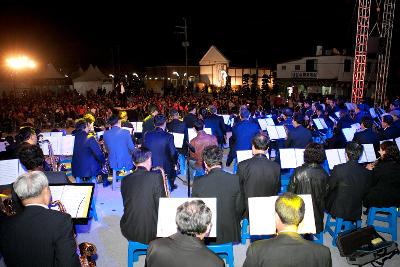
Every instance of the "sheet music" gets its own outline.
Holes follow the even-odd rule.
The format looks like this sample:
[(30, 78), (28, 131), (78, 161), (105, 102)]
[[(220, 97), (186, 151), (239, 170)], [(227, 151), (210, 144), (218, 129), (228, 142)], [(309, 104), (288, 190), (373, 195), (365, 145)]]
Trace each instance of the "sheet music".
[(100, 132), (96, 132), (96, 135), (97, 139), (101, 139), (99, 138), (104, 135), (104, 131), (98, 131)]
[[(44, 138), (44, 140), (48, 140), (50, 142), (54, 155), (58, 155), (57, 154), (59, 151), (59, 145), (61, 138), (62, 137), (56, 136), (48, 136)], [(47, 142), (43, 143), (41, 143), (40, 146), (42, 150), (44, 155), (49, 155), (49, 146)]]
[(395, 139), (395, 141), (397, 145), (399, 150), (400, 150), (400, 137), (399, 137)]
[(352, 141), (354, 137), (354, 135), (356, 131), (354, 128), (343, 128), (342, 131), (347, 141), (348, 142)]
[(326, 110), (326, 108), (325, 104), (321, 104), (323, 103), (319, 104), (322, 106), (324, 111)]
[(279, 137), (280, 139), (284, 139), (288, 137), (287, 136), (284, 126), (275, 126)]
[(321, 118), (319, 118), (320, 121), (324, 129), (327, 129), (328, 127), (325, 121), (325, 119)]
[(363, 144), (363, 153), (360, 159), (359, 158), (359, 163), (366, 163), (373, 162), (376, 160), (376, 156), (375, 151), (373, 145), (374, 144)]
[[(273, 235), (276, 233), (275, 214), (275, 203), (278, 196), (272, 196), (270, 197), (256, 197), (248, 199), (249, 210), (250, 232), (251, 235)], [(316, 229), (315, 225), (313, 208), (311, 195), (299, 195), (303, 200), (305, 204), (305, 212), (303, 221), (299, 224), (298, 233), (302, 234), (309, 233), (316, 233)]]
[(297, 167), (303, 165), (304, 163), (304, 153), (305, 149), (295, 149), (296, 163), (296, 165)]
[(229, 124), (230, 115), (226, 114), (223, 114), (218, 116), (222, 116), (224, 121), (225, 126), (226, 125), (230, 125)]
[(329, 118), (333, 123), (337, 123), (336, 119), (335, 119), (331, 116), (329, 116)]
[(217, 221), (216, 222), (217, 214), (217, 209), (216, 205), (217, 199), (215, 198), (160, 198), (159, 201), (158, 222), (157, 225), (157, 237), (167, 237), (176, 233), (177, 232), (177, 228), (175, 220), (177, 208), (182, 204), (188, 201), (197, 200), (203, 200), (205, 204), (209, 207), (212, 213), (212, 220), (211, 218), (212, 227), (210, 232), (209, 237), (217, 237), (216, 229)]
[(41, 134), (44, 138), (45, 140), (46, 138), (51, 136), (51, 132), (42, 132)]
[(389, 141), (393, 141), (393, 139), (386, 139), (388, 140), (384, 140), (380, 141), (380, 145), (381, 144), (384, 142)]
[(332, 170), (334, 166), (347, 162), (346, 158), (345, 154), (344, 156), (345, 150), (343, 149), (326, 149), (325, 152), (328, 162), (329, 168), (330, 169)]
[(190, 144), (191, 140), (197, 136), (197, 134), (195, 130), (196, 129), (190, 128), (188, 128), (188, 140)]
[(265, 118), (265, 119), (267, 123), (267, 125), (271, 126), (275, 126), (275, 123), (273, 119), (269, 117), (267, 118)]
[(6, 147), (8, 144), (8, 142), (4, 141), (6, 142), (0, 142), (0, 152), (2, 152), (6, 151)]
[(341, 163), (345, 163), (347, 162), (347, 158), (346, 154), (345, 149), (337, 149), (340, 160)]
[(50, 135), (52, 137), (59, 137), (63, 136), (63, 132), (51, 132)]
[(340, 112), (335, 112), (336, 117), (339, 118), (340, 118)]
[(1, 160), (0, 163), (0, 185), (10, 184), (14, 182), (19, 175), (19, 166), (20, 164), (18, 159), (14, 159), (10, 160)]
[(60, 149), (59, 154), (55, 154), (58, 155), (70, 156), (73, 155), (74, 145), (75, 136), (69, 135), (65, 135), (67, 136), (61, 136), (61, 141), (59, 147)]
[(142, 133), (143, 129), (143, 122), (136, 122), (136, 126), (134, 131), (137, 133)]
[(352, 124), (351, 127), (352, 128), (357, 132), (360, 128), (362, 126), (358, 123), (354, 123), (356, 124)]
[(370, 114), (372, 118), (374, 118), (378, 117), (376, 113), (374, 108), (370, 108), (369, 111)]
[(313, 119), (313, 121), (316, 126), (318, 130), (320, 130), (324, 129), (324, 127), (321, 122), (319, 118), (315, 118), (317, 119)]
[(352, 103), (345, 103), (346, 106), (348, 110), (355, 110), (356, 106), (356, 104)]
[(204, 128), (205, 133), (206, 133), (210, 135), (212, 135), (212, 129), (210, 128)]
[(268, 133), (268, 135), (271, 140), (275, 140), (279, 139), (279, 135), (277, 131), (276, 126), (267, 126), (266, 129)]
[(281, 168), (284, 169), (296, 168), (297, 167), (296, 154), (295, 149), (291, 148), (287, 148), (289, 149), (280, 149), (280, 154)]
[[(65, 208), (67, 213), (71, 215), (72, 218), (87, 218), (89, 214), (90, 206), (90, 201), (92, 193), (94, 186), (90, 186), (86, 185), (82, 186), (76, 185), (55, 185), (50, 187), (53, 202), (54, 201), (59, 199)], [(51, 207), (54, 209), (58, 210), (57, 208)]]
[(171, 132), (174, 137), (174, 144), (176, 148), (182, 148), (183, 146), (184, 138), (184, 134), (178, 133)]
[(252, 150), (239, 150), (235, 153), (237, 153), (237, 160), (239, 164), (242, 161), (249, 159), (253, 157)]
[(268, 128), (266, 127), (269, 126), (266, 120), (267, 119), (258, 119), (258, 123), (259, 123), (261, 129), (264, 131)]

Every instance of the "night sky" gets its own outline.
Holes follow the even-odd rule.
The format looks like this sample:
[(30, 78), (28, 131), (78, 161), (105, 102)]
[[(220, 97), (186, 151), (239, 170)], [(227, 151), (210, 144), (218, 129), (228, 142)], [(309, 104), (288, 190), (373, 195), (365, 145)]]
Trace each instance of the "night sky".
[[(189, 64), (196, 64), (213, 43), (221, 50), (248, 56), (245, 62), (259, 61), (259, 65), (274, 67), (276, 63), (309, 55), (314, 55), (316, 45), (322, 45), (327, 48), (347, 49), (349, 55), (354, 53), (355, 25), (357, 15), (356, 0), (336, 0), (334, 1), (277, 1), (277, 3), (262, 0), (263, 4), (247, 1), (222, 3), (201, 1), (188, 1), (180, 3), (166, 3), (160, 4), (153, 1), (141, 1), (149, 4), (138, 4), (138, 1), (123, 2), (111, 1), (106, 4), (99, 1), (89, 3), (68, 1), (53, 4), (25, 3), (3, 5), (0, 11), (0, 57), (3, 58), (11, 52), (24, 52), (43, 62), (51, 62), (60, 67), (73, 69), (79, 66), (86, 67), (90, 62), (110, 70), (114, 58), (114, 66), (120, 65), (122, 69), (133, 69), (146, 66), (169, 64), (184, 64), (185, 56), (182, 45), (183, 35), (173, 33), (179, 30), (174, 26), (183, 24), (183, 17), (187, 17), (189, 46)], [(394, 27), (392, 47), (394, 65), (398, 67), (399, 55), (397, 51), (400, 29), (398, 17)]]

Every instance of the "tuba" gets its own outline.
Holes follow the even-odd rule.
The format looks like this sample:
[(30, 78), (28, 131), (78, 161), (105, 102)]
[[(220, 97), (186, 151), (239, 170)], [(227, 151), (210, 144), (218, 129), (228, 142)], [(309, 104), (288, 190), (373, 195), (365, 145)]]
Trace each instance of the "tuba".
[[(88, 242), (84, 242), (78, 245), (80, 254), (79, 259), (82, 267), (95, 267), (96, 263), (93, 257), (97, 252), (97, 250), (94, 244)], [(58, 200), (51, 202), (50, 206), (57, 206), (60, 212), (67, 213), (64, 205)], [(74, 236), (76, 242), (76, 234), (74, 229)]]
[(152, 171), (156, 171), (161, 173), (163, 180), (163, 184), (166, 197), (170, 197), (170, 193), (168, 183), (167, 177), (166, 177), (164, 169), (161, 167), (157, 166), (157, 167), (152, 168)]

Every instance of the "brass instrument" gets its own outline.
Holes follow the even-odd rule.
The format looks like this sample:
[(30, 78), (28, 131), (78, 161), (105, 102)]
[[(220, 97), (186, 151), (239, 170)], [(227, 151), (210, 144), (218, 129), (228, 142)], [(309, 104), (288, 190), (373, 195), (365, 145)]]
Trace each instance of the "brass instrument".
[(39, 138), (38, 143), (39, 145), (43, 145), (43, 144), (47, 143), (49, 154), (46, 158), (46, 162), (48, 163), (50, 167), (50, 171), (58, 171), (57, 161), (54, 155), (54, 153), (51, 142), (48, 140), (43, 140), (43, 135), (39, 135), (38, 138)]
[(152, 171), (159, 171), (161, 173), (163, 180), (164, 189), (166, 196), (166, 197), (170, 197), (170, 193), (168, 183), (167, 177), (166, 177), (164, 169), (161, 167), (157, 166), (157, 167), (152, 168)]
[(11, 190), (9, 195), (7, 192), (4, 192), (0, 193), (0, 212), (7, 216), (12, 216), (16, 214), (16, 212), (12, 204), (11, 194)]
[[(94, 244), (87, 242), (82, 242), (82, 243), (78, 245), (80, 253), (79, 259), (82, 267), (94, 267), (96, 266), (96, 262), (94, 260), (92, 256), (96, 254), (97, 250)], [(62, 203), (61, 201), (57, 200), (52, 202), (51, 202), (50, 206), (57, 206), (60, 212), (67, 213), (65, 207)], [(74, 236), (76, 242), (76, 234), (74, 229)]]

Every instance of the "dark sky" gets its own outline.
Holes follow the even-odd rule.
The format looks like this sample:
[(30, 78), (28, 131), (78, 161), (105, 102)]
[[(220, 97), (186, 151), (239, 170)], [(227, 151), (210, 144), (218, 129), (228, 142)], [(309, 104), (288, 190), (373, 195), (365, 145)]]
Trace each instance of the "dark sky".
[[(189, 63), (196, 65), (212, 43), (224, 51), (236, 52), (248, 56), (246, 62), (258, 59), (259, 65), (274, 66), (277, 62), (314, 54), (316, 45), (327, 47), (347, 48), (349, 54), (353, 53), (353, 49), (357, 13), (355, 7), (356, 0), (313, 1), (262, 1), (263, 4), (247, 1), (236, 3), (232, 1), (209, 2), (203, 1), (188, 1), (180, 3), (158, 3), (154, 1), (131, 1), (127, 3), (112, 1), (104, 2), (96, 1), (89, 2), (57, 1), (52, 3), (40, 4), (35, 1), (29, 3), (9, 4), (0, 8), (0, 54), (2, 58), (11, 52), (26, 52), (44, 63), (48, 61), (65, 68), (86, 67), (89, 62), (109, 69), (112, 65), (113, 56), (115, 65), (120, 64), (131, 68), (165, 64), (184, 64), (184, 49), (181, 45), (183, 35), (175, 34), (175, 26), (183, 24), (183, 17), (187, 17), (189, 43)], [(395, 39), (392, 48), (398, 46), (396, 35), (400, 32), (400, 25), (397, 21), (393, 35)]]

